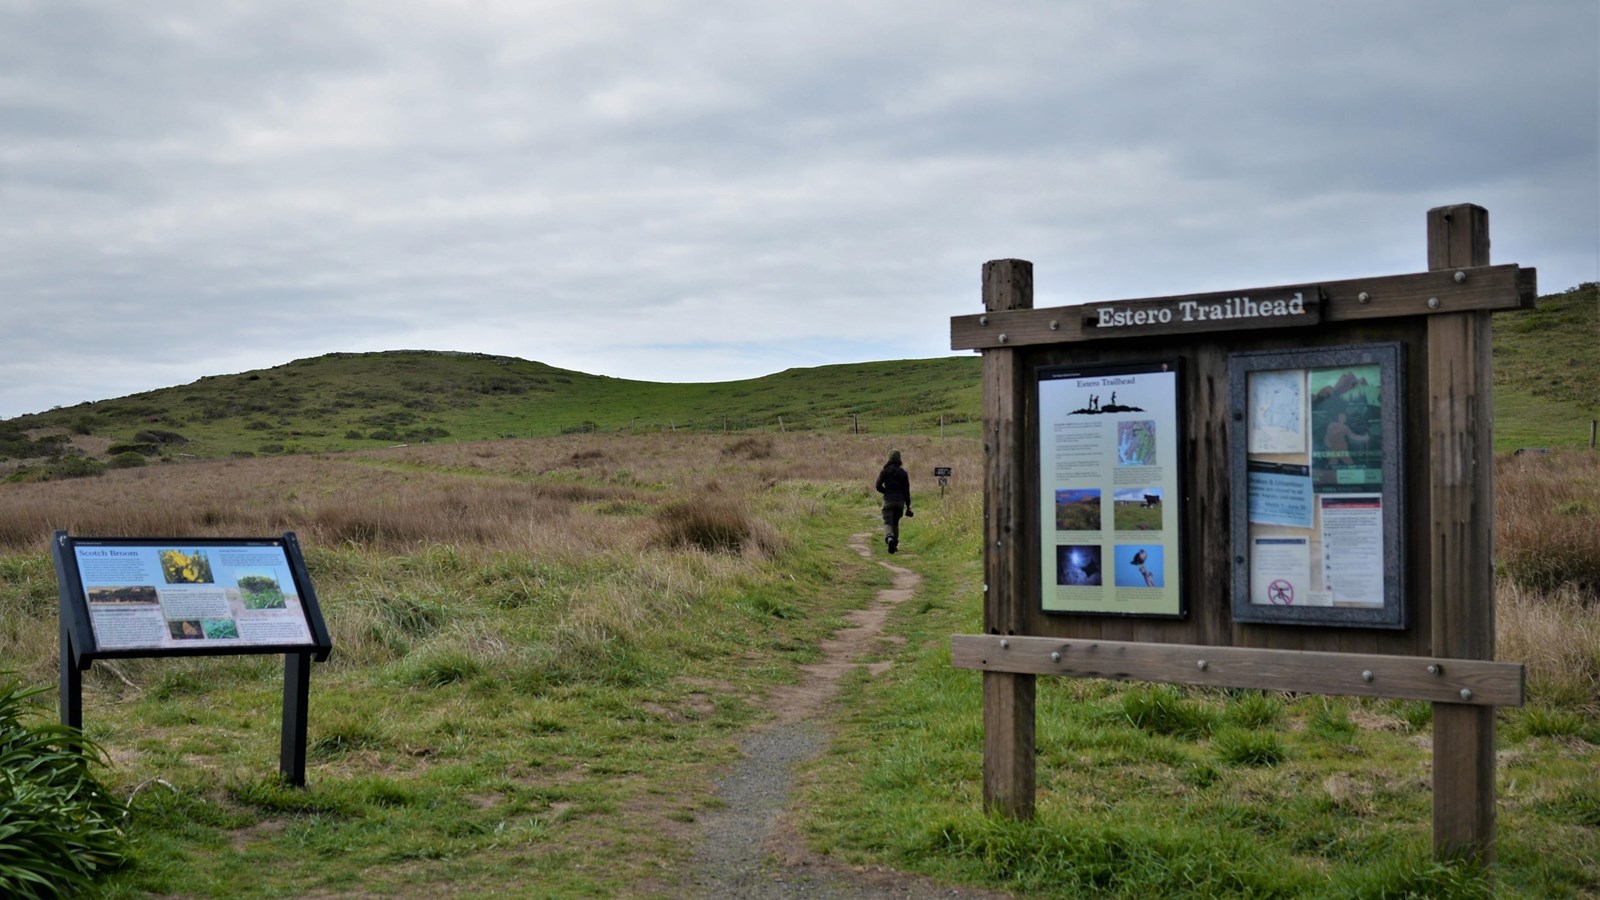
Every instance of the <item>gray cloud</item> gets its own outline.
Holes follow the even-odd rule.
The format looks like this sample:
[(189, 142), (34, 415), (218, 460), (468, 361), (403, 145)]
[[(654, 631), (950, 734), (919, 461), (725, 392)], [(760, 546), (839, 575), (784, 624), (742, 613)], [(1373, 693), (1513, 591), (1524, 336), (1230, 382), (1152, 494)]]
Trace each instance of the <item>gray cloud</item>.
[(507, 353), (601, 374), (667, 380), (726, 380), (821, 363), (945, 354), (950, 316), (976, 310), (980, 263), (1009, 255), (1036, 261), (1040, 305), (1423, 269), (1423, 214), (1429, 206), (1474, 201), (1491, 209), (1496, 260), (1539, 267), (1545, 291), (1600, 277), (1600, 171), (1594, 50), (1600, 15), (1591, 4), (1551, 0), (1518, 3), (1187, 4), (921, 3), (588, 2), (127, 4), (14, 1), (0, 9), (0, 293), (0, 417), (334, 351), (424, 347)]

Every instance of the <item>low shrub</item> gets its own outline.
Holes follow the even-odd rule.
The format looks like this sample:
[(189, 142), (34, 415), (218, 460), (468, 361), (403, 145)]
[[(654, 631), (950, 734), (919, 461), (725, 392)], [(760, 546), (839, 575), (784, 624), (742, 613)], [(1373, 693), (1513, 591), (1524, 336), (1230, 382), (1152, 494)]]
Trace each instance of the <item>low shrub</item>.
[(120, 469), (140, 467), (147, 465), (147, 460), (142, 453), (134, 451), (128, 451), (114, 455), (107, 463), (108, 469)]
[(724, 458), (737, 458), (751, 460), (760, 460), (772, 458), (775, 450), (774, 441), (770, 438), (747, 437), (736, 441), (723, 448), (721, 453)]
[(187, 438), (177, 432), (153, 429), (138, 431), (133, 438), (137, 441), (158, 444), (185, 444), (189, 442)]
[(52, 464), (46, 469), (47, 477), (51, 479), (64, 479), (102, 476), (106, 470), (105, 464), (87, 457), (76, 455), (69, 455), (61, 458)]
[(21, 719), (30, 699), (45, 689), (25, 687), (13, 679), (0, 683), (0, 896), (23, 898), (54, 897), (76, 892), (89, 885), (98, 874), (122, 864), (126, 856), (125, 838), (120, 826), (126, 811), (124, 804), (109, 795), (90, 773), (91, 764), (104, 762), (100, 749), (75, 729), (55, 724), (27, 725)]

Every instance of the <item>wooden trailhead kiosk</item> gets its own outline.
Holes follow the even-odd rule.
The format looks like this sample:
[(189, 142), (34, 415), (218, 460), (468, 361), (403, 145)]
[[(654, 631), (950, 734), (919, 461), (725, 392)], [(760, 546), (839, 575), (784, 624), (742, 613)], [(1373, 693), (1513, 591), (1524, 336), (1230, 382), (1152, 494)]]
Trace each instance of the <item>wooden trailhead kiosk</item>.
[(983, 313), (952, 318), (952, 348), (983, 352), (985, 481), (984, 634), (953, 637), (953, 665), (984, 671), (984, 805), (1000, 814), (1029, 819), (1035, 806), (1035, 677), (1062, 675), (1429, 701), (1433, 704), (1433, 831), (1436, 856), (1493, 863), (1495, 842), (1495, 707), (1525, 702), (1524, 666), (1495, 661), (1494, 518), (1490, 316), (1494, 310), (1532, 307), (1536, 298), (1536, 271), (1489, 261), (1488, 214), (1482, 207), (1459, 204), (1427, 213), (1427, 272), (1034, 310), (1031, 262), (992, 260), (983, 269)]

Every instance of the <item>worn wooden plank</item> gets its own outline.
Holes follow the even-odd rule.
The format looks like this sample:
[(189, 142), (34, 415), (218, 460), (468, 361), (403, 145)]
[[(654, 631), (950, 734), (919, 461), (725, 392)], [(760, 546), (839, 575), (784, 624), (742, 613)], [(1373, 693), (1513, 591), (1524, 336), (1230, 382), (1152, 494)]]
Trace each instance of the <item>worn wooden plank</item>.
[[(1428, 320), (1428, 387), (1432, 618), (1433, 651), (1439, 655), (1485, 660), (1494, 658), (1493, 520), (1494, 516), (1490, 322), (1488, 311), (1465, 311)], [(1495, 720), (1492, 710), (1437, 703), (1434, 712), (1434, 848), (1437, 856), (1492, 863), (1495, 855)], [(1479, 206), (1460, 205), (1429, 210), (1427, 218), (1429, 268), (1443, 271), (1489, 265), (1488, 212)]]
[(985, 671), (1149, 681), (1224, 688), (1243, 688), (1426, 701), (1473, 707), (1520, 706), (1526, 702), (1525, 667), (1519, 663), (1459, 659), (1176, 644), (985, 635), (953, 635), (951, 648), (953, 666)]
[[(1225, 292), (1098, 302), (1034, 310), (996, 311), (951, 318), (951, 348), (956, 350), (1053, 344), (1117, 338), (1281, 328), (1318, 324), (1312, 316), (1280, 319), (1232, 319), (1183, 321), (1183, 302), (1210, 304), (1236, 297), (1278, 297), (1286, 293), (1317, 291), (1322, 296), (1320, 321), (1326, 323), (1447, 314), (1465, 311), (1526, 308), (1536, 284), (1536, 270), (1505, 266), (1447, 266), (1438, 271), (1295, 285), (1261, 287)], [(1102, 308), (1131, 309), (1170, 308), (1175, 310), (1172, 323), (1102, 329), (1097, 326)]]
[[(984, 570), (985, 578), (984, 627), (996, 636), (1022, 633), (1029, 603), (1024, 590), (1022, 540), (1027, 531), (1022, 520), (1024, 472), (1021, 435), (1027, 404), (1024, 387), (1028, 374), (1014, 349), (986, 349), (983, 360), (985, 468)], [(984, 801), (986, 810), (1019, 819), (1030, 819), (1034, 812), (1036, 781), (1035, 758), (1035, 676), (1022, 673), (991, 673), (984, 677)], [(983, 299), (986, 312), (1031, 308), (1033, 300), (1033, 268), (1028, 260), (992, 260), (983, 267)]]

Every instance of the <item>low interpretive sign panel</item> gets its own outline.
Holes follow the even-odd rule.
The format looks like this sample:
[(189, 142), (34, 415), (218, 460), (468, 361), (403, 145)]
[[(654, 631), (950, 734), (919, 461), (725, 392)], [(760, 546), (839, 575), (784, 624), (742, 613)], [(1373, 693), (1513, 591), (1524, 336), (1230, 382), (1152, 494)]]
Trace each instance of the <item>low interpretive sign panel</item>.
[(76, 538), (63, 536), (57, 550), (64, 576), (64, 598), (71, 600), (65, 612), (76, 620), (80, 656), (120, 656), (276, 652), (319, 649), (329, 642), (295, 542), (286, 538), (244, 539), (154, 539)]
[(125, 538), (75, 537), (58, 530), (51, 545), (59, 589), (61, 668), (59, 695), (62, 725), (81, 729), (83, 716), (82, 675), (96, 659), (282, 653), (286, 656), (279, 770), (292, 785), (305, 785), (310, 661), (328, 659), (331, 643), (298, 542), (292, 531), (277, 538)]
[(1051, 613), (1179, 617), (1184, 614), (1180, 559), (1181, 463), (1177, 455), (1181, 442), (1176, 361), (1148, 363), (1039, 368), (1037, 376), (1039, 414), (1041, 609)]

